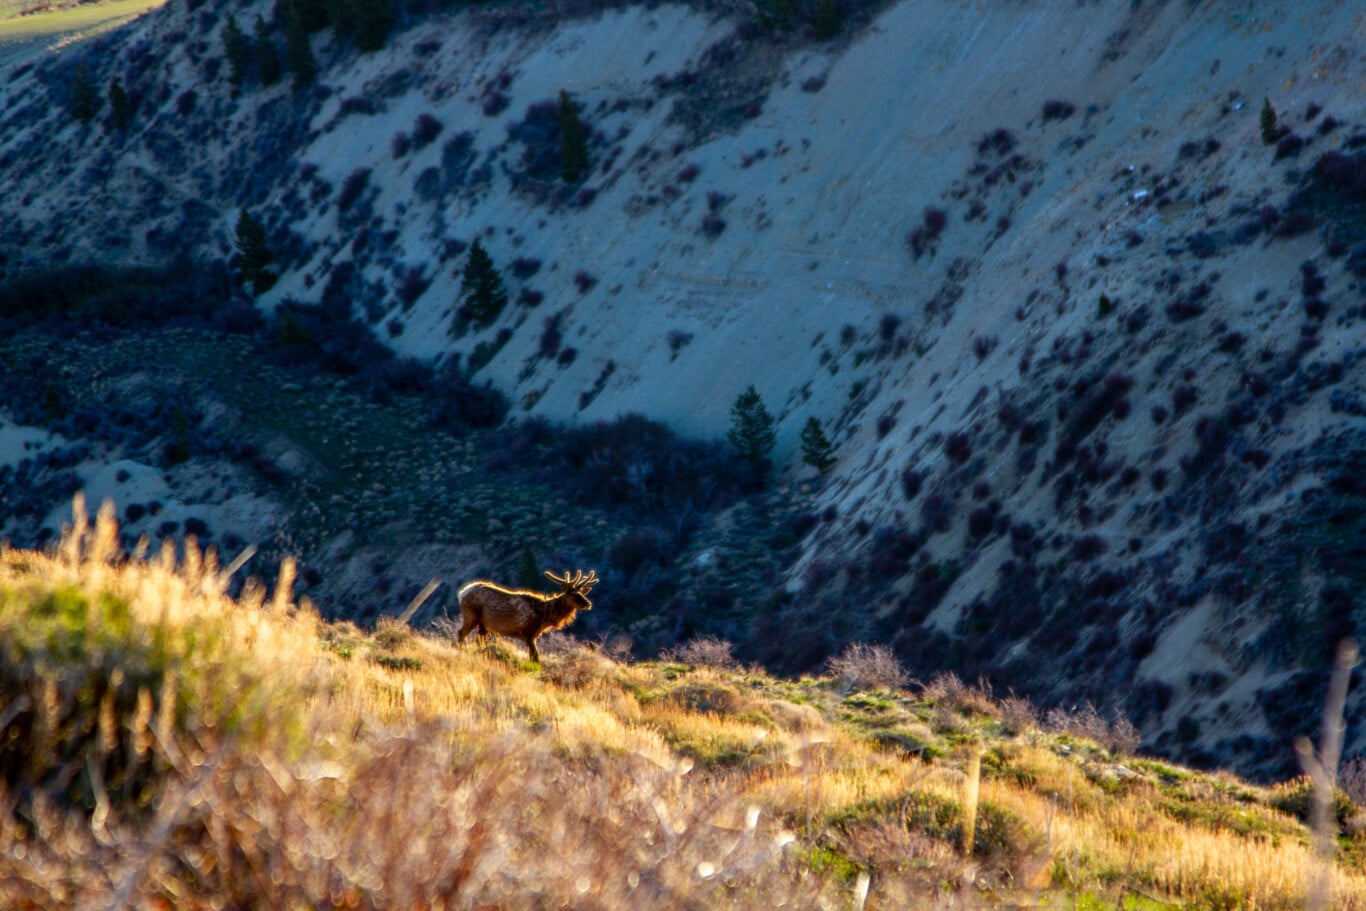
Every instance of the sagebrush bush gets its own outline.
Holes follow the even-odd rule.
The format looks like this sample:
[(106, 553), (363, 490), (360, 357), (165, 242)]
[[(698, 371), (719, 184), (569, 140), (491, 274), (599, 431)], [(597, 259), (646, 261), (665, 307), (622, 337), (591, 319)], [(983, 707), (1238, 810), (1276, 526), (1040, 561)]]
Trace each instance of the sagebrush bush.
[(732, 671), (740, 669), (740, 663), (734, 654), (734, 647), (731, 642), (712, 636), (704, 636), (691, 639), (680, 645), (672, 647), (664, 652), (661, 657), (668, 661)]
[(369, 185), (370, 168), (358, 168), (350, 173), (344, 182), (338, 195), (337, 202), (338, 209), (344, 212), (349, 211), (354, 204), (358, 201)]
[(848, 645), (840, 655), (830, 658), (827, 663), (829, 673), (840, 680), (847, 690), (883, 689), (888, 690), (904, 689), (912, 680), (901, 664), (894, 653), (887, 645), (855, 642)]
[(432, 114), (425, 112), (416, 117), (412, 132), (412, 144), (415, 149), (422, 149), (435, 140), (440, 134), (444, 125)]
[(1115, 710), (1111, 721), (1107, 722), (1092, 703), (1088, 702), (1077, 708), (1067, 709), (1053, 708), (1044, 715), (1044, 725), (1050, 730), (1089, 739), (1114, 753), (1124, 756), (1134, 755), (1141, 740), (1140, 732), (1121, 711)]

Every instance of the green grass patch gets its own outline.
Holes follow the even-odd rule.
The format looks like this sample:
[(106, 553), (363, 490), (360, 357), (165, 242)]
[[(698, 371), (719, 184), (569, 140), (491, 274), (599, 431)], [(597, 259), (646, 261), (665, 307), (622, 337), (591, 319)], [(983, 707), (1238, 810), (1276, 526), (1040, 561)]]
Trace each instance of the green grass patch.
[(155, 730), (161, 738), (211, 730), (214, 737), (260, 734), (268, 725), (266, 707), (275, 688), (263, 668), (235, 642), (227, 619), (210, 615), (175, 617), (153, 624), (137, 621), (128, 598), (116, 592), (12, 580), (0, 584), (0, 692), (13, 718), (0, 745), (0, 778), (11, 786), (45, 791), (71, 805), (91, 809), (102, 790), (118, 803), (137, 808), (145, 803), (158, 770), (145, 760)]
[(811, 848), (807, 856), (807, 860), (813, 872), (819, 875), (829, 875), (845, 882), (852, 882), (857, 876), (861, 869), (860, 865), (844, 856), (833, 848), (826, 846), (818, 846)]
[(422, 665), (421, 660), (410, 656), (398, 656), (382, 654), (371, 657), (372, 662), (393, 671), (408, 671), (421, 669)]

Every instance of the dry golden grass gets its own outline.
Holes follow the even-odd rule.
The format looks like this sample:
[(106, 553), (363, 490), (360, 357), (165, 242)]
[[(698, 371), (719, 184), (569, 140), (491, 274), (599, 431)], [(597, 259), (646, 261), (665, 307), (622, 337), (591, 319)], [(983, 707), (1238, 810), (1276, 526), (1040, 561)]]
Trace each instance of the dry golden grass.
[[(778, 680), (724, 666), (620, 663), (569, 640), (549, 649), (540, 668), (498, 643), (464, 649), (388, 621), (372, 632), (321, 621), (308, 605), (294, 604), (286, 576), (270, 590), (253, 583), (234, 601), (212, 554), (126, 559), (113, 552), (114, 524), (107, 515), (89, 529), (80, 512), (58, 554), (5, 552), (0, 567), (0, 907), (360, 908), (515, 907), (986, 907), (1041, 900), (1051, 906), (1114, 907), (1121, 889), (1142, 907), (1292, 908), (1301, 906), (1314, 861), (1303, 824), (1273, 809), (1273, 791), (1142, 760), (1125, 767), (1095, 744), (1007, 724), (984, 690), (947, 693), (943, 703), (888, 691), (848, 694), (845, 679)], [(971, 743), (986, 745), (975, 853), (959, 854), (963, 757)], [(1334, 871), (1334, 907), (1366, 908), (1366, 876), (1342, 862)], [(897, 745), (924, 743), (923, 757)]]

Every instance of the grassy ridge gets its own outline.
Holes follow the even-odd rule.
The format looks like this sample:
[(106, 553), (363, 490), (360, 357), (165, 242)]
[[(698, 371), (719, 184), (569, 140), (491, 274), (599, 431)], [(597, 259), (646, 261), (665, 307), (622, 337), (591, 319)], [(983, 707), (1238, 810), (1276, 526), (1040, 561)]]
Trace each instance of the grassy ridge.
[[(53, 555), (8, 550), (0, 556), (0, 900), (4, 907), (112, 906), (233, 907), (772, 907), (995, 907), (1023, 903), (1096, 908), (1300, 908), (1312, 863), (1299, 783), (1268, 789), (1142, 759), (1124, 758), (1060, 725), (1041, 725), (1025, 705), (944, 679), (910, 692), (879, 687), (847, 666), (841, 678), (778, 679), (733, 665), (720, 650), (683, 652), (675, 662), (621, 663), (563, 637), (547, 644), (544, 666), (524, 665), (521, 652), (499, 644), (457, 650), (440, 630), (424, 636), (390, 620), (371, 632), (322, 622), (308, 603), (294, 604), (288, 567), (272, 589), (252, 582), (234, 602), (212, 554), (122, 558), (112, 516), (88, 526), (78, 506), (76, 530)], [(1366, 907), (1356, 837), (1342, 837), (1333, 907)], [(981, 799), (972, 856), (960, 854), (965, 759), (975, 751), (982, 755)]]
[(0, 3), (0, 64), (17, 63), (26, 56), (51, 46), (88, 38), (108, 29), (116, 27), (162, 5), (165, 0), (105, 0), (99, 3), (86, 3), (61, 7), (20, 16), (23, 7), (17, 3)]

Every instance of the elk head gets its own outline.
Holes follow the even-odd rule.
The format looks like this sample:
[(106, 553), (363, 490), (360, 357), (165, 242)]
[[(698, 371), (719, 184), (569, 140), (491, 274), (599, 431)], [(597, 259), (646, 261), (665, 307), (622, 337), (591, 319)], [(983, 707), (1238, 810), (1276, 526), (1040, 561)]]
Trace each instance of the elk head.
[(561, 576), (547, 570), (545, 574), (547, 578), (561, 586), (560, 597), (568, 597), (576, 610), (591, 610), (591, 603), (586, 596), (594, 585), (599, 581), (595, 570), (590, 570), (586, 577), (582, 570), (576, 570), (572, 578), (567, 572)]

